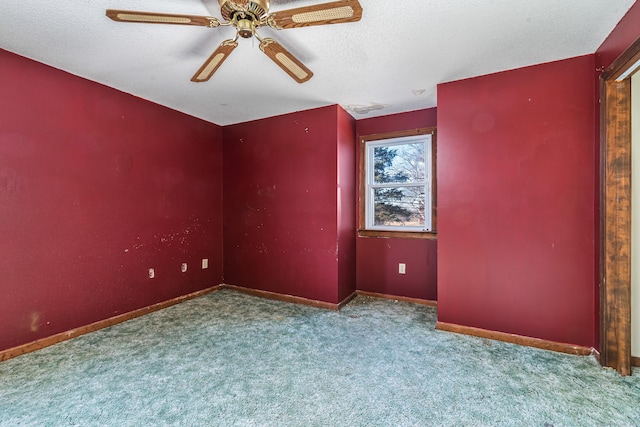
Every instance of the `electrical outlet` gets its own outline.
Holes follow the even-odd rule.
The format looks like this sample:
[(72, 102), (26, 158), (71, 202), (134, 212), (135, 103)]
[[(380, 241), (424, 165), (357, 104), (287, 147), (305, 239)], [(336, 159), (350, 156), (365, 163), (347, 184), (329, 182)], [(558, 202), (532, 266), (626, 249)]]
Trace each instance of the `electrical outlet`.
[(208, 259), (202, 259), (202, 269), (207, 269), (208, 267)]
[(149, 268), (148, 271), (148, 275), (150, 279), (153, 279), (155, 276), (155, 270), (153, 268)]
[(181, 266), (181, 270), (183, 273), (187, 271), (187, 263), (182, 263)]
[(403, 263), (399, 263), (399, 265), (398, 270), (399, 274), (406, 274), (406, 265)]

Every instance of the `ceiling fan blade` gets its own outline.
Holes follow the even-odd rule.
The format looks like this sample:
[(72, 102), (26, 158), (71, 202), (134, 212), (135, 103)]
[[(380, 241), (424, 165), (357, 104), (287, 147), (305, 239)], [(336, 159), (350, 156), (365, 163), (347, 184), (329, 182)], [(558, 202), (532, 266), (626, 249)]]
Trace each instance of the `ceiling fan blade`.
[(205, 62), (191, 79), (192, 82), (204, 82), (209, 80), (231, 53), (238, 45), (237, 41), (229, 39), (222, 42), (210, 57)]
[(303, 83), (309, 80), (314, 75), (307, 67), (276, 41), (269, 38), (264, 38), (261, 42), (259, 47), (263, 52), (295, 80), (299, 83)]
[(206, 26), (214, 28), (220, 25), (220, 21), (214, 17), (189, 15), (167, 14), (147, 12), (120, 10), (106, 9), (106, 15), (114, 21), (123, 22), (148, 23), (173, 24), (184, 25)]
[(357, 0), (342, 0), (328, 3), (297, 8), (275, 12), (269, 15), (267, 19), (267, 24), (273, 28), (278, 29), (283, 29), (317, 25), (333, 24), (360, 21), (362, 14), (362, 7)]

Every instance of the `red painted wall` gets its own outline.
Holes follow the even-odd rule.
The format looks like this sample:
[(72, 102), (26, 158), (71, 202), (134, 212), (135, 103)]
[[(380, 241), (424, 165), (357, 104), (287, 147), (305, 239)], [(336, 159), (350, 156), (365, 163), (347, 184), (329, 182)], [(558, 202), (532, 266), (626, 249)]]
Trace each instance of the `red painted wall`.
[(353, 126), (336, 105), (224, 127), (224, 277), (225, 283), (337, 304), (352, 285), (346, 283), (352, 275), (353, 264), (349, 265), (353, 250), (346, 241), (355, 238), (352, 234), (354, 219), (342, 205), (353, 205), (355, 196), (349, 177), (353, 168), (353, 133), (349, 144), (349, 134)]
[[(356, 245), (356, 277), (358, 290), (384, 294), (430, 300), (437, 300), (437, 242), (433, 240), (372, 238), (358, 237)], [(365, 135), (384, 133), (436, 126), (436, 108), (421, 110), (360, 120), (356, 122), (358, 141)], [(397, 268), (399, 263), (406, 263), (406, 275), (400, 275)], [(360, 154), (358, 149), (358, 163)]]
[[(222, 276), (221, 131), (219, 127), (0, 50), (0, 234), (0, 350), (9, 348), (211, 286), (219, 284)], [(209, 258), (209, 270), (200, 270), (200, 258)], [(148, 279), (149, 267), (156, 268), (156, 279)], [(190, 266), (185, 274), (179, 272), (182, 261)]]
[(595, 204), (593, 187), (595, 170), (594, 127), (594, 54), (581, 57), (444, 84), (438, 86), (438, 186), (439, 210), (438, 273), (439, 321), (586, 346), (596, 346), (594, 330), (594, 254)]
[(356, 224), (356, 209), (355, 200), (357, 196), (356, 177), (356, 145), (355, 141), (356, 127), (356, 122), (345, 110), (337, 107), (337, 154), (338, 158), (337, 199), (338, 260), (338, 300), (343, 301), (356, 291), (356, 243), (355, 238), (357, 229)]
[[(357, 153), (349, 136), (395, 131), (436, 125), (436, 108), (355, 121), (338, 107), (329, 107), (225, 128), (225, 282), (331, 302), (345, 299), (354, 289), (440, 301), (439, 320), (584, 345), (597, 345), (597, 288), (588, 274), (597, 270), (598, 205), (597, 148), (584, 143), (589, 137), (598, 142), (598, 98), (586, 95), (585, 84), (598, 85), (586, 69), (600, 73), (640, 35), (640, 2), (634, 5), (594, 55), (446, 84), (439, 87), (439, 260), (436, 241), (354, 238)], [(218, 127), (0, 50), (0, 226), (0, 346), (2, 350), (222, 282), (222, 129)], [(407, 263), (407, 275), (397, 275), (397, 263)], [(199, 270), (200, 258), (209, 258), (209, 270)], [(179, 273), (180, 262), (189, 262), (188, 273)], [(147, 279), (147, 268), (156, 268), (156, 279)], [(588, 118), (588, 101), (597, 107)], [(441, 276), (437, 295), (437, 266)], [(273, 162), (273, 153), (284, 160)]]

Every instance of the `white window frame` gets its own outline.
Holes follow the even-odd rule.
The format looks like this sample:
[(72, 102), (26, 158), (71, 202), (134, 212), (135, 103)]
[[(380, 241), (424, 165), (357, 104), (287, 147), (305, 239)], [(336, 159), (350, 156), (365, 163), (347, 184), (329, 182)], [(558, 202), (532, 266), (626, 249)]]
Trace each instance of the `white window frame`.
[[(433, 142), (432, 133), (393, 138), (365, 141), (365, 170), (366, 174), (365, 193), (365, 229), (375, 231), (425, 232), (432, 232), (432, 199), (433, 177), (432, 146)], [(381, 188), (398, 188), (400, 187), (422, 187), (424, 190), (425, 222), (424, 226), (407, 226), (375, 225), (374, 216), (375, 210), (374, 201), (374, 194), (376, 189)], [(409, 144), (421, 143), (424, 144), (425, 161), (425, 178), (424, 182), (416, 183), (388, 183), (380, 184), (374, 182), (374, 152), (375, 148), (384, 147), (391, 147)]]

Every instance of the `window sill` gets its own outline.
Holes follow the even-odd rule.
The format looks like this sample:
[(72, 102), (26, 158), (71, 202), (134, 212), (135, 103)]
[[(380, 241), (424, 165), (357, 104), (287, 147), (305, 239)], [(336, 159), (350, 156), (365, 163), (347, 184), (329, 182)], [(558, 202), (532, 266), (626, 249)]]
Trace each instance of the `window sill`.
[(370, 230), (358, 229), (358, 237), (388, 238), (420, 239), (429, 240), (437, 240), (437, 232), (435, 231), (423, 232), (417, 231), (392, 231), (374, 230)]

